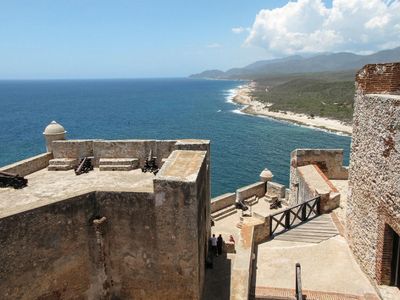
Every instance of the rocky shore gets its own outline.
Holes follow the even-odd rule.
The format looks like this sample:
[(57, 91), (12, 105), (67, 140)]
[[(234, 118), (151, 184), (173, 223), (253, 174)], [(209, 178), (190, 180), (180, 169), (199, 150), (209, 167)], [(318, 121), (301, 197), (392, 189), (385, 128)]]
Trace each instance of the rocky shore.
[(337, 133), (348, 135), (352, 135), (352, 126), (345, 124), (341, 121), (317, 116), (313, 118), (309, 116), (288, 111), (281, 111), (277, 112), (268, 110), (272, 104), (259, 102), (252, 98), (251, 94), (257, 82), (250, 82), (248, 84), (238, 87), (233, 98), (233, 102), (244, 106), (240, 111), (247, 114), (263, 116), (286, 121), (302, 125), (309, 127), (322, 129)]

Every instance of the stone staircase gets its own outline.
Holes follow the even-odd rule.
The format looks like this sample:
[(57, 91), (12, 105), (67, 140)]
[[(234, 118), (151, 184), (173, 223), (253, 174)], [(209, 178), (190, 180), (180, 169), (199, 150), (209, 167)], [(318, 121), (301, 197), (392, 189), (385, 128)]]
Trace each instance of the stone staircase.
[(78, 159), (62, 158), (58, 158), (54, 159), (51, 159), (49, 162), (48, 171), (63, 171), (70, 170), (77, 166), (79, 162)]
[(101, 158), (99, 161), (99, 170), (102, 171), (128, 171), (139, 168), (139, 160), (136, 158)]
[(245, 200), (245, 203), (250, 206), (252, 206), (258, 203), (260, 199), (260, 198), (256, 196), (252, 196), (254, 197), (251, 197)]
[(211, 214), (212, 219), (215, 221), (216, 221), (220, 220), (229, 216), (237, 213), (236, 207), (235, 205), (231, 205), (219, 210), (212, 213)]
[(304, 223), (302, 223), (291, 229), (275, 236), (274, 239), (277, 240), (296, 242), (313, 243), (319, 243), (330, 238), (335, 236), (339, 234), (339, 233), (330, 215), (328, 214), (323, 214), (312, 219)]

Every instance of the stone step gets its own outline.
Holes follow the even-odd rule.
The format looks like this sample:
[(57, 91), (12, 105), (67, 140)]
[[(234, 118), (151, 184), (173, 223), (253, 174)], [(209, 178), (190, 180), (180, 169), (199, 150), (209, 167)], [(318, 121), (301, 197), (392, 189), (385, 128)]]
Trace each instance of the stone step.
[(99, 166), (103, 166), (118, 165), (118, 166), (125, 165), (133, 166), (137, 167), (139, 164), (139, 160), (136, 158), (100, 158), (99, 162)]
[(305, 232), (326, 233), (337, 233), (338, 235), (338, 231), (337, 230), (332, 228), (333, 229), (329, 229), (311, 228), (306, 229), (304, 228), (296, 228), (292, 229), (292, 230), (300, 233)]
[(230, 211), (230, 212), (218, 217), (217, 217), (213, 219), (217, 221), (223, 219), (229, 216), (233, 215), (237, 213), (236, 209), (232, 211)]
[(49, 165), (53, 166), (60, 165), (73, 165), (73, 166), (78, 164), (78, 159), (70, 158), (55, 158), (57, 159), (52, 159), (49, 161)]
[(236, 213), (237, 212), (236, 209), (235, 205), (231, 205), (224, 208), (212, 213), (211, 216), (214, 220), (219, 220)]
[(257, 197), (252, 197), (245, 200), (246, 205), (247, 204), (251, 206), (252, 206), (258, 203), (259, 202), (259, 198)]
[(337, 230), (336, 227), (335, 227), (331, 225), (325, 225), (321, 226), (321, 225), (316, 226), (311, 224), (299, 224), (295, 227), (293, 228), (305, 229), (305, 230), (309, 229), (313, 229), (330, 230)]
[(270, 203), (271, 202), (273, 202), (279, 199), (277, 196), (273, 195), (274, 196), (266, 194), (265, 193), (264, 200)]
[(135, 169), (133, 165), (101, 165), (100, 167), (99, 165), (99, 170), (102, 171), (129, 171)]
[(70, 165), (49, 165), (48, 167), (48, 171), (65, 171), (70, 170), (74, 168), (74, 166)]
[(275, 237), (274, 238), (275, 240), (288, 241), (295, 242), (314, 243), (319, 243), (329, 238), (310, 237), (298, 236), (299, 237), (293, 236), (287, 236), (284, 234), (282, 234)]
[(287, 237), (295, 237), (314, 238), (321, 238), (319, 239), (329, 238), (334, 236), (338, 234), (334, 233), (325, 234), (321, 233), (302, 233), (294, 232), (289, 230), (288, 232), (281, 234), (284, 235)]

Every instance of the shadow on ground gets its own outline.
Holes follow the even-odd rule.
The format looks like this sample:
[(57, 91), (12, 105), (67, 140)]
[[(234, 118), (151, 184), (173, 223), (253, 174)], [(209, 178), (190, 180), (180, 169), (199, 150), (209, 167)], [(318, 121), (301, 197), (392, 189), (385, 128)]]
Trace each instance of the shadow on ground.
[(205, 283), (203, 295), (203, 300), (229, 300), (230, 298), (231, 265), (232, 261), (225, 253), (217, 257), (213, 256), (213, 267), (206, 269)]

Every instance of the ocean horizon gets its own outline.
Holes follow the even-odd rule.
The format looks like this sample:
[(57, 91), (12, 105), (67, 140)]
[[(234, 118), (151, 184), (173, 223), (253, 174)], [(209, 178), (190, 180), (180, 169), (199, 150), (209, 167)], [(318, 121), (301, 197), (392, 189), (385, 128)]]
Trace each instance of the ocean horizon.
[(269, 168), (274, 174), (274, 181), (287, 185), (289, 177), (290, 152), (297, 148), (327, 148), (344, 149), (345, 157), (345, 164), (348, 164), (349, 152), (351, 138), (278, 120), (238, 113), (240, 107), (232, 102), (235, 89), (245, 81), (191, 79), (185, 78), (140, 78), (136, 79), (79, 79), (35, 80), (0, 80), (0, 129), (0, 167), (46, 151), (42, 131), (54, 119), (67, 129), (67, 139), (171, 139), (194, 138), (211, 140), (211, 157), (212, 195), (216, 196), (227, 192), (234, 192), (237, 188), (257, 181), (259, 173), (265, 168)]

